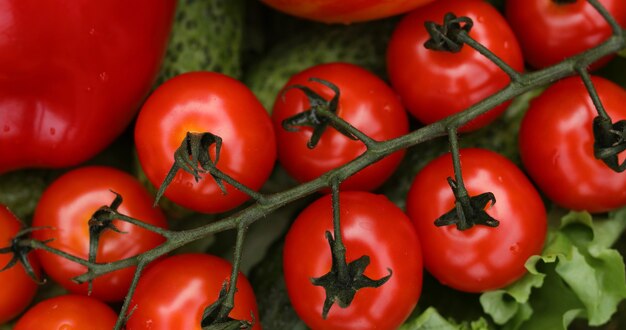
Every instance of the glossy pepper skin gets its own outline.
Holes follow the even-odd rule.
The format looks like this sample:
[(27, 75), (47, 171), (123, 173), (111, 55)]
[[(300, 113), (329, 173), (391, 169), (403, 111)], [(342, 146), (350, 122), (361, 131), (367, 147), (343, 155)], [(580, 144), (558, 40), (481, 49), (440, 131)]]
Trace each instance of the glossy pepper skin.
[(104, 1), (82, 0), (63, 1), (53, 0), (0, 0), (0, 173), (27, 167), (64, 167), (78, 164), (95, 155), (113, 141), (127, 126), (138, 110), (141, 102), (149, 91), (160, 66), (170, 32), (176, 4), (176, 0), (108, 0)]

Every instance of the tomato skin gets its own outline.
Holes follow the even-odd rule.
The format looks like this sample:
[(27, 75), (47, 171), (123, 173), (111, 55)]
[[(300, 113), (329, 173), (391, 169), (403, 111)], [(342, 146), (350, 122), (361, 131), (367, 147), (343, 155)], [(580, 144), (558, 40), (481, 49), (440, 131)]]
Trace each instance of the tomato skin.
[[(89, 236), (88, 221), (96, 210), (105, 205), (110, 205), (115, 197), (111, 190), (120, 194), (124, 198), (118, 212), (165, 229), (167, 225), (165, 218), (160, 209), (152, 207), (153, 199), (144, 187), (132, 176), (114, 168), (94, 166), (79, 168), (66, 173), (51, 184), (44, 192), (36, 208), (32, 226), (46, 226), (54, 228), (38, 230), (33, 233), (34, 238), (40, 240), (54, 239), (48, 245), (84, 259), (88, 259), (89, 245)], [(120, 220), (114, 220), (113, 224), (126, 235), (107, 230), (101, 235), (96, 259), (97, 262), (110, 262), (130, 257), (153, 248), (164, 242), (164, 237)], [(79, 285), (70, 279), (86, 272), (86, 268), (57, 255), (38, 249), (37, 254), (46, 273), (54, 280), (73, 293), (87, 294), (87, 283)], [(131, 283), (135, 267), (130, 267), (104, 275), (94, 280), (92, 295), (98, 299), (111, 302), (123, 300)]]
[(71, 329), (109, 330), (114, 327), (117, 319), (116, 313), (107, 305), (94, 298), (80, 295), (64, 295), (48, 299), (40, 302), (31, 308), (19, 319), (13, 330), (30, 330), (34, 329), (47, 330)]
[[(557, 63), (568, 57), (575, 55), (600, 44), (611, 36), (611, 28), (598, 12), (586, 1), (579, 1), (559, 4), (554, 1), (534, 0), (506, 0), (506, 16), (517, 36), (522, 47), (525, 59), (531, 66), (540, 69)], [(598, 0), (610, 12), (620, 25), (626, 26), (626, 2), (619, 0)], [(597, 68), (607, 63), (611, 56), (596, 63), (593, 67)]]
[[(313, 131), (311, 127), (297, 127), (298, 133), (286, 131), (282, 126), (282, 121), (310, 108), (309, 101), (301, 90), (293, 89), (283, 93), (288, 86), (299, 85), (307, 86), (328, 100), (335, 96), (331, 89), (316, 82), (308, 81), (313, 77), (331, 82), (341, 90), (337, 115), (375, 140), (380, 141), (392, 139), (408, 133), (408, 119), (406, 113), (397, 96), (381, 79), (364, 69), (348, 63), (329, 63), (315, 66), (294, 75), (287, 83), (276, 100), (272, 114), (278, 149), (278, 157), (281, 164), (291, 175), (301, 182), (310, 181), (333, 169), (341, 166), (356, 158), (367, 150), (365, 144), (356, 140), (351, 140), (329, 125), (314, 150), (306, 147)], [(365, 168), (343, 182), (341, 188), (348, 190), (372, 190), (384, 183), (398, 166), (405, 153), (403, 149)]]
[[(161, 260), (149, 266), (140, 279), (130, 303), (130, 309), (136, 308), (126, 324), (126, 329), (150, 329), (157, 330), (180, 329), (199, 330), (203, 311), (208, 306), (216, 301), (223, 283), (230, 278), (232, 267), (228, 262), (215, 256), (203, 254), (180, 254)], [(246, 277), (239, 273), (237, 280), (237, 291), (235, 295), (234, 307), (229, 316), (236, 319), (252, 321), (251, 312), (254, 316), (254, 325), (252, 329), (257, 330), (261, 329), (254, 292)]]
[[(490, 50), (517, 71), (523, 71), (523, 60), (521, 51), (515, 36), (505, 20), (498, 11), (485, 1), (477, 0), (451, 0), (449, 1), (438, 1), (413, 11), (403, 18), (394, 31), (387, 49), (387, 66), (390, 80), (393, 87), (398, 93), (407, 109), (412, 115), (424, 124), (430, 124), (461, 111), (502, 89), (510, 82), (508, 75), (480, 53), (465, 44), (459, 53), (451, 53), (426, 49), (423, 45), (430, 38), (424, 26), (425, 21), (432, 21), (441, 24), (446, 13), (451, 12), (458, 16), (469, 16), (475, 24), (468, 35)], [(510, 102), (505, 102), (487, 113), (478, 117), (462, 127), (462, 131), (471, 131), (487, 125), (503, 112)]]
[[(173, 163), (175, 150), (179, 147), (187, 132), (208, 132), (222, 137), (222, 147), (216, 167), (251, 189), (258, 190), (268, 178), (274, 165), (276, 157), (276, 144), (271, 120), (262, 105), (244, 84), (223, 74), (212, 72), (192, 72), (175, 77), (161, 85), (147, 100), (140, 112), (135, 129), (135, 141), (140, 162), (146, 175), (153, 185), (159, 187)], [(196, 183), (192, 175), (181, 170), (166, 190), (164, 195), (175, 203), (199, 212), (212, 213), (227, 211), (241, 204), (250, 197), (224, 182), (228, 194), (223, 194), (213, 178), (208, 174), (204, 174), (202, 179)]]
[(520, 278), (526, 271), (524, 264), (530, 256), (540, 253), (544, 243), (547, 229), (546, 211), (538, 193), (522, 172), (511, 161), (496, 153), (482, 149), (461, 149), (461, 159), (464, 182), (470, 197), (490, 191), (495, 195), (496, 203), (487, 210), (488, 214), (500, 221), (499, 226), (494, 228), (478, 225), (464, 231), (459, 231), (455, 225), (436, 227), (433, 221), (454, 207), (454, 196), (447, 182), (446, 177), (454, 177), (451, 154), (446, 154), (432, 161), (416, 175), (407, 197), (407, 212), (414, 224), (421, 242), (425, 268), (442, 283), (458, 290), (469, 292), (481, 292), (501, 288)]
[(389, 280), (379, 288), (365, 288), (358, 291), (349, 307), (341, 308), (335, 304), (330, 310), (326, 320), (322, 319), (322, 309), (326, 294), (322, 287), (313, 285), (309, 279), (322, 276), (329, 272), (331, 267), (331, 256), (329, 244), (325, 236), (326, 231), (333, 233), (331, 195), (326, 195), (308, 206), (297, 218), (289, 230), (285, 241), (283, 263), (286, 285), (291, 302), (299, 317), (312, 329), (394, 329), (403, 323), (415, 306), (421, 293), (422, 277), (422, 258), (418, 239), (408, 217), (394, 204), (382, 195), (353, 191), (340, 193), (340, 212), (342, 238), (346, 249), (346, 260), (350, 262), (365, 255), (369, 256), (371, 262), (363, 274), (372, 279), (379, 279), (388, 275), (390, 269), (394, 272)]
[[(29, 277), (21, 263), (18, 263), (11, 268), (0, 273), (0, 283), (3, 283), (3, 287), (0, 291), (0, 324), (5, 323), (21, 313), (30, 303), (36, 292), (38, 287), (36, 283)], [(5, 206), (0, 204), (0, 249), (10, 245), (11, 241), (22, 228), (21, 224), (17, 217)], [(8, 264), (14, 254), (0, 254), (0, 269)], [(29, 256), (29, 260), (35, 271), (39, 272), (39, 263), (32, 252)]]
[(2, 34), (0, 34), (0, 152), (0, 173), (24, 167), (64, 167), (78, 164), (92, 157), (112, 142), (129, 124), (150, 89), (164, 55), (177, 0), (141, 0), (129, 2), (122, 0), (103, 1), (79, 0), (64, 2), (53, 0), (28, 1), (16, 0), (0, 0)]
[(262, 0), (262, 2), (273, 8), (294, 16), (326, 23), (342, 23), (346, 24), (354, 22), (367, 21), (397, 15), (406, 12), (435, 0), (398, 0), (392, 1), (370, 0), (344, 0), (340, 1), (332, 0)]
[[(526, 170), (542, 192), (555, 203), (566, 208), (594, 212), (604, 212), (626, 205), (626, 174), (615, 172), (600, 160), (595, 159), (593, 152), (594, 137), (592, 131), (592, 122), (597, 113), (581, 79), (576, 76), (557, 82), (532, 101), (528, 110), (521, 124), (519, 135), (521, 157)], [(626, 91), (617, 85), (603, 78), (591, 77), (602, 103), (613, 122), (626, 119)], [(620, 156), (620, 162), (624, 162), (624, 157)]]

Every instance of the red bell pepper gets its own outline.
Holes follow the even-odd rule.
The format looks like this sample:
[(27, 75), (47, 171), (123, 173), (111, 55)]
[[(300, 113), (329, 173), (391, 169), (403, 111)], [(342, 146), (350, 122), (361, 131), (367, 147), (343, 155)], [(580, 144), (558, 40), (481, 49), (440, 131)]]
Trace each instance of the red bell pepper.
[(78, 164), (92, 157), (112, 142), (129, 124), (152, 85), (166, 48), (175, 10), (176, 0), (75, 0), (68, 1), (49, 0), (0, 0), (0, 173), (24, 167), (64, 167)]

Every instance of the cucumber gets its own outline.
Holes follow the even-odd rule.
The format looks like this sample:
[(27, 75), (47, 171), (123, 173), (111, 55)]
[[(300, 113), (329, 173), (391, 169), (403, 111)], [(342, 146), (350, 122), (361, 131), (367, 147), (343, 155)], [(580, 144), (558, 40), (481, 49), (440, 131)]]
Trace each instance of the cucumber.
[(335, 26), (317, 25), (300, 33), (295, 34), (276, 44), (265, 53), (265, 55), (250, 65), (244, 76), (244, 81), (259, 99), (266, 109), (270, 112), (277, 94), (291, 76), (307, 68), (318, 64), (332, 62), (346, 62), (359, 65), (383, 77), (385, 76), (385, 54), (387, 43), (391, 35), (397, 19), (385, 20), (347, 26)]
[(237, 78), (241, 76), (241, 51), (243, 37), (245, 8), (245, 0), (179, 0), (172, 32), (165, 57), (158, 80), (159, 84), (166, 80), (182, 73), (201, 70), (219, 72)]

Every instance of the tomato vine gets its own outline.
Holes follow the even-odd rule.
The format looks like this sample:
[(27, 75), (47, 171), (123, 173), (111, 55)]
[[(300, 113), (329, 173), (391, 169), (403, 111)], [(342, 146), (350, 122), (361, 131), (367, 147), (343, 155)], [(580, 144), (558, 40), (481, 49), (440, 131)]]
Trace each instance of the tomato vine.
[[(597, 60), (626, 48), (626, 39), (624, 31), (597, 0), (588, 0), (611, 26), (614, 34), (601, 44), (547, 68), (527, 73), (517, 72), (484, 47), (469, 37), (467, 30), (462, 29), (455, 32), (457, 41), (475, 49), (501, 68), (511, 79), (510, 83), (498, 92), (459, 113), (423, 127), (400, 137), (384, 141), (375, 141), (331, 111), (322, 108), (318, 109), (316, 114), (328, 122), (330, 126), (363, 142), (367, 148), (365, 152), (345, 165), (329, 171), (318, 178), (281, 192), (270, 194), (262, 194), (248, 189), (231, 178), (216, 166), (207, 166), (202, 168), (211, 176), (205, 176), (202, 180), (225, 180), (253, 199), (251, 205), (233, 214), (214, 222), (192, 229), (180, 231), (174, 231), (157, 227), (120, 213), (115, 207), (106, 208), (108, 218), (121, 220), (157, 233), (164, 237), (166, 241), (157, 247), (132, 257), (109, 263), (96, 263), (95, 258), (83, 259), (46, 245), (46, 243), (32, 239), (20, 239), (19, 244), (53, 253), (85, 266), (88, 271), (74, 279), (80, 283), (90, 282), (99, 276), (127, 267), (136, 266), (136, 270), (129, 290), (124, 301), (115, 329), (121, 329), (130, 308), (130, 300), (142, 273), (149, 263), (177, 248), (215, 233), (230, 230), (237, 230), (237, 240), (235, 245), (231, 281), (227, 289), (226, 298), (220, 302), (218, 319), (225, 319), (233, 307), (237, 275), (240, 267), (243, 243), (247, 229), (252, 223), (265, 218), (274, 211), (290, 203), (329, 187), (333, 190), (333, 203), (338, 204), (338, 185), (349, 177), (368, 166), (393, 153), (439, 137), (449, 135), (453, 147), (454, 167), (458, 171), (456, 185), (463, 188), (456, 138), (457, 131), (460, 127), (504, 102), (529, 91), (569, 76), (578, 75), (586, 77), (588, 67)], [(333, 250), (345, 250), (340, 236), (338, 215), (334, 213), (334, 222), (335, 233)], [(590, 95), (594, 94), (593, 85), (587, 85)], [(113, 204), (123, 203), (123, 196)], [(600, 112), (601, 107), (598, 102), (596, 106)], [(183, 158), (191, 155), (186, 153)]]

